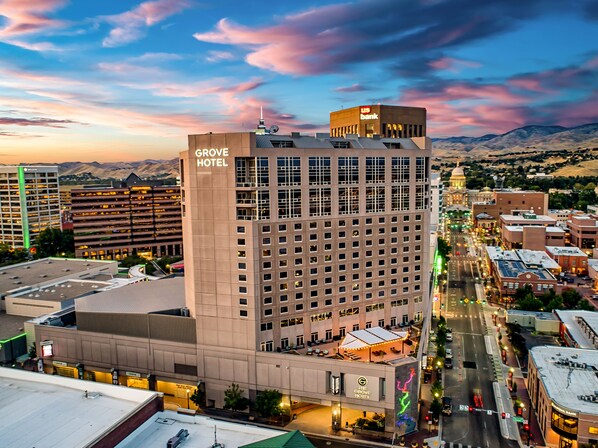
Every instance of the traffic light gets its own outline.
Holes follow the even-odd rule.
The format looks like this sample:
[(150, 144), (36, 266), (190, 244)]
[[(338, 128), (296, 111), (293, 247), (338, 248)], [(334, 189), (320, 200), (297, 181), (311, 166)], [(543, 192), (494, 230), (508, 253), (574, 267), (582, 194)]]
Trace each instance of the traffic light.
[(525, 432), (529, 432), (530, 428), (530, 425), (529, 424), (525, 424), (523, 425), (523, 429)]
[(473, 407), (471, 406), (470, 405), (468, 409), (469, 413), (473, 413)]
[(427, 423), (430, 419), (430, 416), (428, 415), (425, 416), (425, 420)]
[(502, 412), (501, 417), (503, 419), (507, 418), (506, 417), (506, 413), (504, 412)]

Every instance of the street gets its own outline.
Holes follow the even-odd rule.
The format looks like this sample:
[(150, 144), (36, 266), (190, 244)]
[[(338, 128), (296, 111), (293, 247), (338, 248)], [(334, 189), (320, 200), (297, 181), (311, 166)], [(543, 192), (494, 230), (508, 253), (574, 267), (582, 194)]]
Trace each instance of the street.
[[(453, 416), (443, 416), (442, 432), (441, 436), (444, 441), (485, 448), (500, 447), (516, 447), (515, 443), (502, 438), (498, 423), (500, 417), (497, 413), (492, 384), (494, 376), (490, 359), (487, 353), (484, 337), (487, 333), (483, 312), (484, 304), (476, 303), (475, 281), (479, 274), (476, 258), (466, 245), (469, 238), (458, 230), (451, 229), (450, 244), (452, 248), (452, 256), (449, 262), (447, 292), (444, 298), (444, 307), (443, 314), (447, 321), (447, 325), (453, 329), (453, 342), (447, 343), (447, 348), (452, 348), (454, 363), (454, 369), (444, 369), (444, 395), (453, 398)], [(467, 410), (460, 410), (460, 405), (467, 406)], [(468, 412), (471, 405), (473, 412)], [(474, 394), (478, 395), (474, 401)]]

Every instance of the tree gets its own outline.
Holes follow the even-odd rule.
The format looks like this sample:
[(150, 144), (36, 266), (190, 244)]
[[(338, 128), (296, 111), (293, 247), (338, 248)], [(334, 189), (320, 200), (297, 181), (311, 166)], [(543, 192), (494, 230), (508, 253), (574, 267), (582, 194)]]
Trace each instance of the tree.
[(282, 394), (279, 390), (267, 389), (262, 392), (256, 397), (255, 406), (256, 409), (262, 416), (267, 417), (277, 416), (281, 414), (281, 408), (280, 406), (282, 398)]
[(567, 288), (562, 291), (561, 295), (562, 297), (563, 303), (566, 309), (574, 309), (578, 305), (582, 298), (581, 294), (572, 288)]
[(5, 266), (18, 263), (25, 262), (29, 257), (29, 253), (26, 249), (22, 248), (13, 248), (7, 244), (0, 243), (0, 266)]
[(235, 411), (240, 411), (244, 410), (248, 407), (250, 402), (249, 399), (243, 396), (244, 390), (240, 388), (239, 384), (233, 383), (224, 391), (224, 409), (229, 409)]
[(442, 405), (439, 399), (438, 398), (434, 398), (431, 404), (430, 409), (432, 413), (434, 420), (438, 420), (439, 417), (442, 410)]
[(37, 255), (41, 258), (57, 256), (74, 256), (74, 236), (72, 230), (68, 230), (62, 231), (56, 228), (46, 228), (40, 232), (35, 241), (35, 245), (37, 248)]
[(587, 299), (581, 299), (577, 305), (576, 305), (575, 309), (589, 311), (595, 311), (595, 310), (594, 306), (590, 303), (589, 303)]
[(29, 350), (28, 352), (29, 358), (33, 359), (37, 358), (37, 351), (35, 342), (32, 342), (29, 348)]
[(451, 247), (449, 243), (447, 241), (442, 238), (438, 238), (438, 243), (437, 247), (438, 253), (444, 260), (448, 260), (448, 256), (451, 252)]
[(195, 388), (192, 395), (190, 395), (190, 399), (197, 407), (201, 407), (204, 403), (204, 398), (205, 393), (198, 388)]
[(445, 327), (438, 326), (437, 331), (437, 337), (436, 341), (438, 346), (443, 346), (446, 344), (447, 336), (447, 332)]
[(437, 380), (431, 385), (431, 390), (432, 396), (438, 398), (443, 396), (443, 389), (441, 381)]
[(542, 301), (536, 297), (532, 294), (517, 302), (517, 309), (527, 311), (542, 311), (544, 306)]

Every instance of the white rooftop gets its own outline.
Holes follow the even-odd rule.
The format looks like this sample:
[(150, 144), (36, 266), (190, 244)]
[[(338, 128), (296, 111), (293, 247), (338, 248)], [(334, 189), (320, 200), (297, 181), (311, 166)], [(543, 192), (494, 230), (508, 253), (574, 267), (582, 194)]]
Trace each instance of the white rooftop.
[[(598, 369), (598, 358), (596, 350), (580, 349), (576, 348), (552, 346), (538, 346), (531, 349), (529, 353), (538, 369), (539, 378), (543, 383), (548, 394), (554, 403), (570, 410), (598, 416), (598, 403), (580, 399), (579, 396), (593, 396), (598, 389), (598, 377), (596, 373)], [(587, 368), (582, 368), (584, 363)], [(571, 366), (571, 362), (576, 363)]]
[(156, 414), (149, 419), (119, 444), (116, 448), (163, 448), (171, 437), (175, 436), (179, 430), (184, 429), (188, 430), (189, 436), (182, 446), (198, 447), (207, 448), (214, 442), (214, 427), (216, 427), (217, 442), (228, 448), (236, 448), (251, 443), (284, 434), (284, 431), (263, 428), (248, 424), (243, 424), (214, 420), (205, 416), (189, 416), (178, 414), (173, 411), (164, 411)]
[[(0, 419), (1, 423), (0, 438), (1, 448), (44, 447), (85, 447), (104, 435), (123, 419), (128, 417), (160, 394), (153, 392), (101, 383), (90, 382), (14, 369), (0, 368)], [(89, 397), (98, 392), (98, 397), (85, 399), (84, 390), (89, 391)]]
[(184, 286), (184, 277), (175, 277), (154, 281), (145, 281), (83, 297), (75, 301), (75, 312), (94, 312), (99, 313), (103, 312), (116, 313), (139, 313), (144, 314), (157, 311), (185, 307)]
[[(545, 215), (526, 214), (524, 215), (501, 215), (500, 219), (506, 223), (511, 222), (519, 222), (523, 221), (527, 224), (545, 224), (550, 223), (555, 224), (555, 219)], [(534, 217), (528, 217), (532, 215)]]
[[(578, 316), (582, 318), (593, 332), (598, 334), (598, 312), (577, 310), (555, 310), (554, 312), (565, 326), (570, 336), (573, 338), (580, 348), (590, 349), (595, 347), (594, 345), (586, 333), (580, 326), (577, 320)], [(598, 352), (595, 352), (597, 360), (598, 358)]]
[[(546, 226), (545, 229), (546, 233), (551, 234), (560, 234), (564, 235), (566, 233), (565, 232), (562, 228), (554, 226)], [(504, 227), (509, 231), (512, 232), (522, 232), (525, 227), (529, 227), (530, 226), (516, 225), (508, 225)]]
[(511, 250), (504, 250), (499, 246), (486, 246), (486, 251), (490, 260), (494, 261), (499, 260), (505, 260), (518, 261), (519, 259), (515, 251)]
[(560, 269), (559, 264), (555, 260), (551, 258), (543, 251), (538, 251), (523, 249), (516, 249), (515, 251), (519, 258), (527, 265), (537, 264), (541, 266), (546, 269)]
[(550, 246), (546, 246), (546, 251), (556, 256), (577, 256), (588, 257), (587, 254), (577, 247), (568, 247)]

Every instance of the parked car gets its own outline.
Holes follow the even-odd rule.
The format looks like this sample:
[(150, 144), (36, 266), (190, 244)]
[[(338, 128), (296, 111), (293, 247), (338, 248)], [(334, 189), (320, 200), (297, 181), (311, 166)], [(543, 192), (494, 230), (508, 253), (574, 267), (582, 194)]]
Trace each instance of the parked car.
[(451, 357), (446, 357), (444, 361), (444, 367), (447, 369), (452, 369), (453, 367), (453, 361)]
[(448, 342), (452, 342), (453, 340), (453, 338), (452, 333), (447, 333), (446, 336), (446, 341)]
[(448, 397), (443, 397), (442, 400), (442, 414), (444, 414), (448, 416), (452, 415), (452, 398)]
[(453, 354), (452, 356), (452, 349), (448, 348), (446, 348), (445, 351), (445, 358), (452, 358)]

